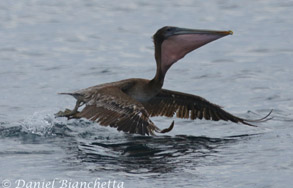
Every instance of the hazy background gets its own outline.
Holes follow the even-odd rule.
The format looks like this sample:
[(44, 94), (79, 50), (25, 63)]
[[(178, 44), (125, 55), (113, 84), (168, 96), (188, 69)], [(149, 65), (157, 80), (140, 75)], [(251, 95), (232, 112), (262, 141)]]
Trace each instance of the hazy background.
[[(174, 0), (152, 2), (148, 1), (110, 1), (76, 0), (65, 1), (53, 0), (24, 0), (20, 1), (2, 0), (0, 4), (0, 163), (0, 180), (23, 178), (27, 181), (60, 178), (68, 178), (77, 181), (92, 181), (97, 177), (104, 179), (118, 179), (125, 182), (124, 187), (226, 187), (288, 187), (292, 186), (293, 162), (292, 116), (293, 102), (292, 90), (293, 72), (293, 37), (293, 1), (259, 0), (236, 1), (230, 0), (193, 1), (189, 0), (178, 1)], [(57, 92), (68, 92), (107, 82), (133, 77), (152, 78), (156, 68), (153, 56), (153, 45), (151, 36), (164, 25), (201, 29), (232, 30), (234, 34), (207, 45), (189, 54), (170, 69), (167, 75), (164, 87), (169, 89), (196, 94), (222, 106), (231, 113), (246, 118), (259, 118), (265, 115), (272, 109), (274, 119), (262, 124), (255, 128), (224, 122), (195, 121), (175, 119), (175, 129), (167, 135), (150, 138), (129, 135), (85, 121), (68, 121), (54, 118), (54, 113), (65, 108), (72, 108), (75, 104), (74, 99), (66, 96), (58, 96)], [(165, 118), (153, 118), (158, 127), (167, 127), (173, 120)]]

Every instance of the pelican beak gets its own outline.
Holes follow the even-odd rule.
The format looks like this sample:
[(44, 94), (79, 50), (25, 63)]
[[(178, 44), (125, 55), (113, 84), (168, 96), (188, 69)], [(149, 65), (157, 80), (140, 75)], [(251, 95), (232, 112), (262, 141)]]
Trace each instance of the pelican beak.
[(163, 74), (165, 74), (172, 64), (173, 64), (190, 52), (208, 43), (228, 35), (232, 35), (234, 33), (231, 31), (222, 31), (204, 30), (190, 29), (174, 27), (165, 27), (164, 40), (161, 46), (161, 66)]
[(194, 29), (180, 28), (176, 28), (173, 33), (170, 34), (170, 36), (177, 35), (191, 34), (204, 35), (217, 35), (222, 36), (231, 35), (234, 33), (230, 30), (226, 31), (207, 30), (200, 30)]

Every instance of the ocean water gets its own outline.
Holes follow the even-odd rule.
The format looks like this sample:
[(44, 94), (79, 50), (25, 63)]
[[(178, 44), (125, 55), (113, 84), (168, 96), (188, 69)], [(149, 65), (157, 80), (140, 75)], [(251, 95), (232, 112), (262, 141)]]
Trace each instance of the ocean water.
[[(293, 39), (291, 35), (293, 31), (293, 1), (261, 0), (232, 1), (228, 0), (194, 1), (190, 0), (178, 1), (124, 1), (82, 0), (60, 1), (28, 0), (14, 1), (2, 0), (0, 6), (0, 188), (40, 188), (165, 187), (197, 187), (216, 188), (220, 187), (241, 188), (292, 188), (293, 160)], [(256, 128), (224, 121), (217, 122), (157, 117), (153, 119), (157, 126), (164, 129), (175, 119), (175, 126), (171, 133), (151, 137), (127, 134), (84, 120), (68, 120), (54, 117), (54, 113), (74, 106), (75, 100), (69, 96), (59, 96), (57, 92), (69, 92), (95, 85), (134, 77), (151, 79), (154, 75), (156, 67), (153, 55), (153, 45), (151, 37), (158, 29), (166, 25), (200, 29), (233, 30), (234, 35), (225, 37), (207, 45), (189, 54), (170, 69), (166, 77), (164, 88), (199, 95), (214, 103), (221, 105), (226, 110), (241, 117), (255, 119), (263, 117), (273, 108), (272, 119), (263, 123), (258, 123)]]

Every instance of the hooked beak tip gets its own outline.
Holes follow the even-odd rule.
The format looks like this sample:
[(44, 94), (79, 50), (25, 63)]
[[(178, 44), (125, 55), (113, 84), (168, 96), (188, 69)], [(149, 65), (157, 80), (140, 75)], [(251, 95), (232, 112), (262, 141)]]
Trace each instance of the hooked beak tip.
[(221, 33), (223, 35), (233, 35), (233, 31), (229, 30), (227, 31), (219, 31), (219, 33)]
[(230, 35), (233, 35), (233, 31), (230, 30), (226, 32)]

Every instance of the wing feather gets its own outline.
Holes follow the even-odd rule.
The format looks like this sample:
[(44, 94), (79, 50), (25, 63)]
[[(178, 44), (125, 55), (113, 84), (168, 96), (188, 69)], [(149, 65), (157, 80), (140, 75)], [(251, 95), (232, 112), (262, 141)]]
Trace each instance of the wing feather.
[[(163, 89), (162, 88), (161, 92), (154, 97), (149, 101), (143, 104), (151, 116), (164, 116), (171, 117), (175, 115), (179, 118), (185, 118), (185, 119), (189, 118), (193, 120), (196, 119), (203, 119), (217, 121), (222, 120), (227, 121), (231, 121), (235, 123), (242, 123), (251, 126), (255, 126), (249, 123), (252, 122), (256, 122), (259, 120), (249, 120), (245, 119), (235, 116), (224, 110), (218, 105), (212, 103), (201, 97), (194, 95)], [(265, 121), (268, 116), (269, 116), (271, 112), (266, 116), (258, 121)]]
[(100, 88), (96, 89), (94, 93), (87, 97), (88, 101), (85, 102), (85, 107), (81, 111), (76, 114), (76, 117), (82, 118), (86, 118), (90, 120), (95, 121), (104, 126), (109, 126), (117, 128), (117, 130), (131, 133), (135, 133), (145, 135), (153, 135), (155, 131), (159, 131), (159, 127), (158, 129), (149, 118), (149, 114), (141, 103), (130, 97), (117, 87), (110, 87), (105, 88)]

